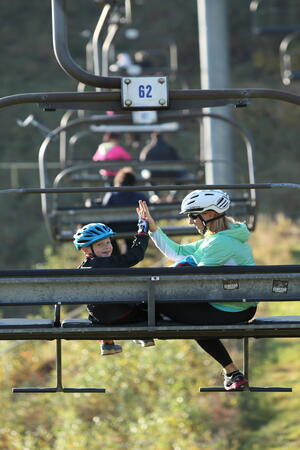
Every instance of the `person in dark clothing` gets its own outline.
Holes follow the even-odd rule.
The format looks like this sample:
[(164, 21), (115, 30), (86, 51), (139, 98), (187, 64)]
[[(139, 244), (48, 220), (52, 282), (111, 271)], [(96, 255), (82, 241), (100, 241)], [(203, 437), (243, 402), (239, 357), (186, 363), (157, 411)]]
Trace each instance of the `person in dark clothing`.
[[(136, 205), (140, 199), (141, 200), (148, 201), (148, 197), (144, 193), (140, 192), (107, 192), (103, 198), (102, 202), (102, 206), (129, 206)], [(114, 176), (114, 186), (118, 187), (121, 186), (134, 186), (136, 183), (136, 177), (131, 167), (124, 167)]]
[(150, 143), (144, 147), (141, 151), (140, 156), (140, 161), (155, 160), (159, 160), (163, 161), (170, 160), (180, 160), (176, 149), (165, 141), (163, 136), (157, 132), (151, 132), (151, 138)]
[[(150, 143), (143, 148), (140, 153), (139, 161), (177, 161), (180, 159), (176, 149), (165, 141), (164, 137), (160, 133), (156, 132), (151, 132), (151, 138)], [(170, 177), (170, 175), (177, 177), (181, 177), (184, 171), (176, 170), (169, 170), (173, 168), (171, 163), (168, 170), (151, 170), (151, 177)]]
[[(77, 249), (82, 251), (85, 257), (84, 261), (80, 264), (79, 268), (111, 268), (132, 267), (142, 260), (148, 245), (149, 238), (148, 233), (148, 222), (144, 220), (141, 216), (138, 221), (138, 230), (131, 248), (123, 255), (112, 255), (113, 249), (111, 241), (111, 237), (115, 234), (112, 229), (102, 223), (91, 223), (78, 230), (74, 235), (74, 245)], [(140, 322), (146, 320), (146, 314), (141, 304), (99, 304), (88, 304), (89, 319), (94, 323), (101, 324), (120, 324)], [(115, 344), (113, 340), (100, 341), (100, 349), (102, 355), (111, 355), (122, 351), (121, 345)], [(154, 340), (136, 342), (144, 347), (154, 345)]]
[[(102, 206), (112, 207), (114, 206), (118, 207), (125, 206), (133, 206), (137, 204), (139, 200), (148, 201), (148, 197), (144, 193), (140, 192), (107, 192), (104, 196), (102, 202)], [(136, 183), (136, 177), (131, 167), (124, 167), (114, 176), (114, 186), (118, 187), (121, 186), (134, 186)], [(112, 222), (107, 224), (117, 232), (121, 233), (124, 232), (133, 232), (137, 222), (130, 221), (126, 222)], [(126, 249), (127, 250), (132, 246), (133, 238), (129, 238), (125, 239)]]
[[(165, 183), (165, 181), (177, 184), (178, 180), (183, 179), (189, 176), (185, 170), (175, 169), (172, 168), (172, 161), (176, 161), (180, 160), (179, 156), (176, 149), (165, 141), (163, 136), (156, 131), (151, 133), (151, 138), (150, 143), (141, 150), (139, 157), (140, 161), (171, 161), (167, 169), (160, 168), (153, 170), (143, 169), (141, 173), (142, 177), (147, 180), (151, 180), (152, 185)], [(173, 192), (167, 197), (167, 201), (173, 201), (177, 192)], [(155, 191), (155, 192), (159, 199), (161, 194)]]
[[(151, 138), (150, 143), (143, 148), (140, 153), (139, 161), (175, 161), (180, 160), (176, 149), (167, 143), (164, 139), (162, 135), (156, 132), (151, 132)], [(149, 174), (149, 178), (162, 177), (170, 177), (170, 170), (150, 170), (151, 174)], [(174, 177), (178, 177), (181, 171), (174, 171)], [(171, 163), (170, 166), (171, 169)]]

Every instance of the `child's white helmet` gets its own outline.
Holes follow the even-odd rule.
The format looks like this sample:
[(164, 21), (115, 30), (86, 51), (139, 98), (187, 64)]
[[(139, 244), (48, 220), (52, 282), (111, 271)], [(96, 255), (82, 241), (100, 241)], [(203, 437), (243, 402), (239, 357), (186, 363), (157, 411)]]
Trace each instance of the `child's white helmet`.
[(185, 197), (182, 202), (180, 214), (186, 214), (194, 212), (200, 214), (205, 211), (212, 210), (218, 213), (223, 213), (229, 209), (230, 205), (230, 199), (227, 193), (226, 193), (221, 190), (194, 190)]

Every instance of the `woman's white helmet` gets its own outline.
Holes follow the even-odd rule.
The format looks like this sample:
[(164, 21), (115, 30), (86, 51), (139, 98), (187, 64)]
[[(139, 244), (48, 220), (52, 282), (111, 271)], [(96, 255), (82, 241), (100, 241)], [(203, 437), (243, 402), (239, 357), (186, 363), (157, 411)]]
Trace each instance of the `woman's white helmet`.
[(187, 195), (182, 201), (180, 214), (197, 213), (201, 214), (203, 212), (210, 210), (212, 210), (218, 213), (223, 213), (229, 209), (230, 205), (230, 200), (229, 195), (221, 190), (194, 190)]

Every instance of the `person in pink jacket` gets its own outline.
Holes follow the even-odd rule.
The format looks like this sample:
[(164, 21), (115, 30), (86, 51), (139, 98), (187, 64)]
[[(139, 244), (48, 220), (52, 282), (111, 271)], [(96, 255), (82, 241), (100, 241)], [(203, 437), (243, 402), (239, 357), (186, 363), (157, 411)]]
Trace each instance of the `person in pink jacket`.
[[(93, 161), (119, 160), (131, 160), (132, 158), (129, 152), (122, 147), (119, 143), (120, 139), (118, 133), (105, 133), (103, 136), (103, 141), (98, 147), (96, 151), (93, 156)], [(106, 177), (114, 177), (119, 170), (100, 169), (100, 174)]]

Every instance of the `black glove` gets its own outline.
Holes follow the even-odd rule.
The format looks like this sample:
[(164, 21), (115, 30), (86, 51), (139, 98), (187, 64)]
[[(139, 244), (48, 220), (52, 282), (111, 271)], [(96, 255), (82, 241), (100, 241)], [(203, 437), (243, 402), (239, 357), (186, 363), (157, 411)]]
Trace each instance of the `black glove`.
[(143, 234), (147, 234), (149, 230), (149, 222), (142, 218), (139, 218), (138, 223), (138, 234), (143, 233)]

